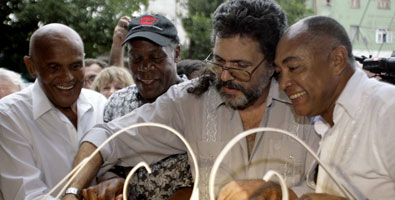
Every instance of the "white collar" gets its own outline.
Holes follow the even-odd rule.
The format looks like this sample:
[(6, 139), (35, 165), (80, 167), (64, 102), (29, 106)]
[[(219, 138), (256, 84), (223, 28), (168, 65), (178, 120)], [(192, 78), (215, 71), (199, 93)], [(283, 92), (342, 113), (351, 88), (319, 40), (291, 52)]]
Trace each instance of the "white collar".
[[(38, 80), (36, 79), (33, 86), (32, 93), (32, 98), (33, 114), (34, 120), (38, 119), (40, 117), (44, 114), (52, 109), (56, 109), (55, 107), (45, 94), (40, 85)], [(93, 92), (95, 91), (87, 91), (89, 90), (83, 88), (77, 100), (77, 108), (78, 116), (82, 116), (84, 113), (93, 108), (91, 101), (86, 93)]]

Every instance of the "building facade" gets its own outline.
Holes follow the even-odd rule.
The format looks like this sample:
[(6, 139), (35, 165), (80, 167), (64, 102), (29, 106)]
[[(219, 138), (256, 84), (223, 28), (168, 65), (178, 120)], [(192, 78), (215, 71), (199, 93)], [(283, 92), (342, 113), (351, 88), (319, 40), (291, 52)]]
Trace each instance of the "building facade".
[(331, 17), (337, 20), (344, 26), (352, 41), (355, 56), (361, 56), (386, 57), (390, 57), (395, 51), (395, 0), (307, 0), (306, 5), (314, 10), (316, 15), (322, 15)]

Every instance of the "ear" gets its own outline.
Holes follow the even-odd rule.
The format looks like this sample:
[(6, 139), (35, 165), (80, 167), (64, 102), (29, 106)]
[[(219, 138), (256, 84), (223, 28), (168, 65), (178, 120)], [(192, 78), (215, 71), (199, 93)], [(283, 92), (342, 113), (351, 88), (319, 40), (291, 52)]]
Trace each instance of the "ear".
[(177, 45), (176, 49), (175, 47), (175, 52), (174, 59), (175, 63), (178, 63), (181, 59), (181, 50), (180, 45)]
[(338, 46), (331, 52), (330, 56), (330, 60), (332, 71), (334, 75), (338, 75), (342, 73), (347, 65), (348, 53), (345, 47), (343, 46)]
[(36, 78), (36, 73), (33, 62), (29, 56), (24, 56), (24, 62), (29, 73), (31, 77)]

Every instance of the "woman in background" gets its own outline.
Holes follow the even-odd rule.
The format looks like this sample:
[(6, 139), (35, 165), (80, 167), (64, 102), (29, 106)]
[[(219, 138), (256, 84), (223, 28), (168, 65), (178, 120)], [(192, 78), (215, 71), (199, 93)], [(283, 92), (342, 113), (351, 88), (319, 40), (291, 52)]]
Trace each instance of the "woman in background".
[(21, 90), (24, 88), (25, 88), (24, 80), (22, 79), (21, 75), (13, 71), (9, 70), (5, 68), (0, 68), (0, 99), (8, 95)]
[(112, 66), (102, 70), (96, 77), (93, 82), (91, 86), (91, 89), (96, 91), (104, 95), (107, 99), (116, 91), (130, 85), (134, 84), (133, 78), (132, 77), (130, 73), (124, 68), (113, 66)]

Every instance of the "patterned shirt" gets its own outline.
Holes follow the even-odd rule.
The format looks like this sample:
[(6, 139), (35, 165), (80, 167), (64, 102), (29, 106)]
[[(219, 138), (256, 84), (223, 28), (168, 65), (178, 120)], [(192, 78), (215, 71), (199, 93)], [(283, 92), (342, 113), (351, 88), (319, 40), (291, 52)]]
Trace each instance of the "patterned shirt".
[[(123, 116), (137, 108), (143, 105), (140, 94), (139, 95), (137, 87), (136, 85), (132, 85), (117, 91), (110, 98), (105, 108), (104, 113), (104, 122), (108, 122), (111, 121), (116, 118)], [(187, 76), (183, 75), (181, 77), (181, 82), (188, 80)]]
[(105, 108), (104, 113), (104, 122), (108, 122), (113, 120), (114, 119), (122, 116), (130, 112), (139, 107), (143, 104), (136, 85), (132, 85), (117, 91), (110, 98)]
[[(133, 177), (129, 186), (129, 199), (167, 199), (180, 188), (192, 186), (192, 176), (190, 171), (190, 167), (188, 163), (188, 156), (183, 152), (182, 154), (172, 155), (156, 163), (149, 165), (153, 172), (148, 175), (144, 168), (139, 169)], [(126, 114), (143, 105), (141, 97), (135, 84), (118, 91), (111, 96), (104, 110), (104, 122), (109, 122)], [(111, 171), (123, 177), (127, 176), (132, 167), (115, 166)], [(189, 79), (184, 75), (181, 78), (182, 82)]]

